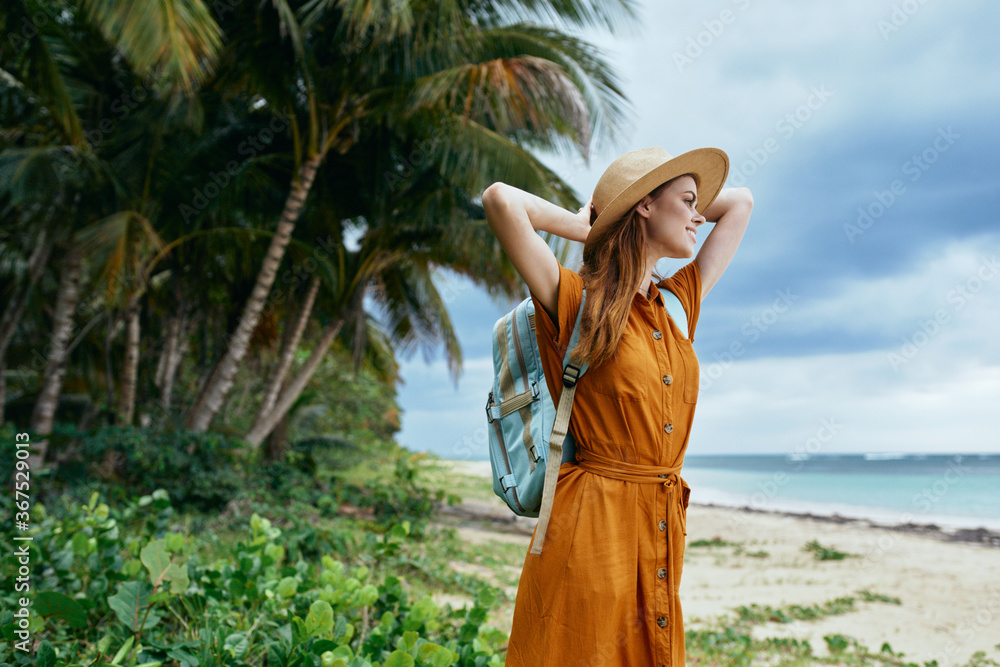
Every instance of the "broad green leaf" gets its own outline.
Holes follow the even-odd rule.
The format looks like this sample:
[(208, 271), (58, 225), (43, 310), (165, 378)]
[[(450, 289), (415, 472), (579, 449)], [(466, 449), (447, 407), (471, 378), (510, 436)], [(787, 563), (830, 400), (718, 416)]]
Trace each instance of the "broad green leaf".
[(264, 552), (265, 556), (270, 557), (274, 564), (279, 564), (284, 560), (285, 554), (284, 546), (270, 544), (265, 547)]
[(87, 615), (83, 607), (75, 600), (61, 593), (50, 591), (44, 591), (37, 594), (34, 605), (35, 610), (42, 616), (49, 619), (65, 621), (71, 627), (76, 628), (85, 627)]
[(414, 603), (411, 608), (410, 617), (420, 622), (437, 617), (440, 613), (440, 609), (431, 597), (425, 595)]
[(411, 654), (413, 654), (417, 642), (419, 638), (419, 634), (414, 631), (405, 631), (397, 643), (397, 648), (404, 650)]
[(306, 630), (304, 621), (296, 616), (291, 619), (291, 625), (293, 644), (298, 644), (304, 642), (308, 637)]
[(413, 657), (409, 654), (401, 650), (394, 650), (383, 663), (383, 667), (415, 667), (415, 662)]
[(174, 552), (180, 551), (184, 547), (185, 541), (185, 536), (180, 533), (170, 533), (165, 536), (165, 544), (167, 551)]
[(54, 667), (57, 657), (54, 649), (48, 640), (44, 640), (40, 642), (36, 651), (36, 661), (35, 663), (37, 667)]
[(458, 657), (448, 649), (439, 645), (431, 643), (424, 643), (419, 648), (417, 654), (417, 659), (422, 667), (447, 667), (452, 664)]
[(333, 630), (333, 634), (334, 640), (339, 641), (341, 637), (343, 637), (346, 632), (347, 624), (347, 620), (342, 614), (337, 616), (335, 626)]
[(328, 639), (320, 639), (313, 642), (311, 646), (311, 652), (316, 655), (321, 655), (326, 652), (331, 651), (335, 651), (338, 647), (338, 642)]
[(348, 661), (354, 659), (354, 654), (352, 650), (349, 646), (340, 646), (335, 649), (332, 652), (334, 659), (340, 659)]
[(475, 602), (476, 606), (482, 607), (488, 609), (492, 607), (496, 603), (497, 597), (497, 591), (495, 588), (488, 586), (482, 586), (476, 594)]
[(197, 667), (199, 664), (199, 659), (194, 655), (189, 652), (179, 648), (168, 648), (165, 654), (184, 665), (188, 665), (192, 667)]
[(298, 581), (293, 577), (284, 577), (278, 584), (275, 592), (280, 596), (284, 598), (291, 598), (296, 594), (298, 586)]
[(239, 560), (240, 571), (247, 575), (253, 574), (260, 568), (260, 559), (256, 556), (251, 557), (252, 556), (246, 556), (242, 556)]
[(155, 586), (159, 586), (165, 581), (170, 581), (170, 591), (175, 594), (183, 593), (187, 589), (189, 582), (186, 566), (172, 563), (170, 557), (165, 548), (165, 540), (159, 539), (151, 542), (143, 548), (140, 554), (140, 559), (149, 571), (152, 582)]
[(285, 667), (287, 663), (287, 659), (285, 650), (279, 642), (272, 642), (268, 648), (267, 661), (267, 665), (273, 665), (276, 667)]
[[(154, 611), (146, 612), (150, 589), (149, 585), (144, 582), (129, 581), (119, 584), (116, 594), (108, 598), (108, 602), (122, 623), (133, 632), (150, 628), (156, 625), (162, 617)], [(141, 622), (143, 627), (138, 627)], [(145, 622), (142, 621), (145, 614)]]
[(71, 543), (74, 555), (81, 557), (86, 557), (89, 553), (89, 538), (83, 531), (74, 533)]
[(364, 607), (373, 604), (378, 598), (378, 590), (376, 586), (372, 585), (366, 585), (356, 592), (353, 596), (353, 605), (359, 607)]
[(233, 633), (226, 638), (224, 644), (224, 650), (231, 651), (233, 655), (237, 660), (241, 660), (246, 653), (249, 647), (249, 642), (244, 633)]
[(332, 630), (334, 622), (333, 610), (330, 604), (322, 600), (318, 600), (312, 603), (308, 614), (305, 620), (306, 629), (309, 634), (315, 636), (322, 636), (327, 634)]

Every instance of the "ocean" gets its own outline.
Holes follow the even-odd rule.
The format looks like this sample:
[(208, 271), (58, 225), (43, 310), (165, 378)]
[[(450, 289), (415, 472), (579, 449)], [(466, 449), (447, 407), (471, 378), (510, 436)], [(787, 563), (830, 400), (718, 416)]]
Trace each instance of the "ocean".
[(1000, 454), (857, 454), (801, 456), (771, 455), (689, 455), (685, 459), (682, 475), (692, 488), (691, 502), (753, 508), (768, 511), (783, 511), (870, 519), (884, 523), (934, 524), (949, 528), (979, 528), (1000, 529)]

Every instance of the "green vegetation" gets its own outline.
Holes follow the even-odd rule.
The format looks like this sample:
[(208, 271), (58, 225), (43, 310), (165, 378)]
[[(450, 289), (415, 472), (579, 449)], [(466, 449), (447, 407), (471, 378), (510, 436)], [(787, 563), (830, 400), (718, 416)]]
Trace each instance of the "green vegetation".
[(898, 605), (902, 604), (899, 598), (888, 596), (882, 594), (874, 593), (866, 589), (856, 591), (861, 597), (862, 600), (868, 602), (884, 602)]
[(753, 558), (766, 558), (771, 555), (765, 550), (758, 550), (748, 551), (745, 544), (738, 542), (733, 542), (724, 540), (720, 537), (716, 536), (710, 539), (703, 539), (695, 540), (687, 544), (688, 548), (698, 549), (724, 547), (733, 547), (732, 553), (737, 556), (741, 555)]
[(846, 558), (852, 558), (859, 557), (855, 554), (851, 554), (839, 551), (834, 548), (822, 546), (817, 540), (812, 540), (804, 545), (802, 550), (806, 552), (812, 552), (815, 559), (820, 561), (835, 560), (842, 560)]
[(815, 620), (826, 616), (843, 614), (855, 610), (856, 597), (844, 596), (824, 603), (807, 606), (795, 605), (788, 605), (777, 608), (766, 605), (753, 604), (748, 606), (741, 606), (736, 609), (739, 621), (758, 624), (768, 622), (790, 623), (794, 620)]
[[(637, 12), (627, 0), (521, 3), (357, 2), (162, 0), (137, 13), (128, 4), (93, 0), (14, 0), (0, 4), (0, 216), (0, 414), (33, 435), (34, 470), (68, 453), (47, 439), (61, 422), (89, 433), (110, 425), (221, 434), (242, 442), (244, 459), (281, 460), (293, 439), (288, 433), (352, 403), (335, 401), (321, 371), (329, 354), (347, 354), (356, 370), (365, 365), (380, 384), (396, 386), (399, 354), (441, 352), (456, 380), (463, 358), (448, 308), (455, 294), (449, 277), (459, 276), (497, 297), (519, 295), (523, 285), (486, 222), (480, 195), (498, 179), (575, 210), (582, 204), (572, 187), (530, 151), (587, 158), (593, 141), (616, 139), (629, 119), (617, 76), (599, 51), (566, 29), (616, 30), (634, 23)], [(547, 236), (563, 260), (570, 243)], [(206, 442), (191, 438), (190, 456)]]
[[(816, 654), (809, 641), (783, 637), (765, 637), (763, 632), (754, 632), (755, 627), (774, 622), (810, 621), (856, 611), (857, 598), (848, 596), (809, 606), (787, 605), (778, 608), (757, 604), (737, 607), (735, 617), (721, 616), (697, 629), (689, 629), (686, 633), (687, 664), (709, 667), (749, 667), (753, 665), (772, 665), (782, 667), (804, 667), (817, 664), (834, 665), (842, 667), (940, 667), (936, 661), (917, 663), (907, 660), (903, 653), (894, 651), (889, 643), (883, 643), (878, 652), (873, 652), (852, 637), (837, 633), (823, 635), (827, 650), (827, 655)], [(863, 590), (857, 592), (862, 602), (876, 602), (899, 604), (899, 599)], [(999, 664), (978, 651), (961, 667), (992, 667)]]
[(716, 547), (734, 546), (738, 543), (729, 542), (724, 540), (720, 537), (717, 536), (710, 539), (701, 539), (690, 542), (687, 546), (689, 548)]
[[(156, 662), (189, 665), (284, 665), (320, 664), (344, 667), (407, 665), (501, 665), (497, 652), (507, 636), (483, 624), (498, 598), (494, 587), (475, 581), (460, 582), (474, 602), (466, 609), (442, 609), (410, 580), (442, 581), (412, 542), (407, 520), (381, 534), (335, 525), (319, 528), (283, 517), (284, 529), (255, 513), (226, 540), (207, 532), (177, 531), (179, 518), (162, 489), (116, 511), (93, 495), (87, 504), (69, 504), (56, 510), (38, 504), (31, 548), (31, 561), (47, 565), (34, 571), (39, 592), (31, 619), (33, 635), (42, 640), (37, 652), (38, 665), (138, 665)], [(32, 661), (13, 650), (13, 590), (5, 587), (0, 632), (5, 640), (0, 664), (27, 664)], [(18, 567), (15, 558), (3, 561), (4, 579), (12, 580)]]

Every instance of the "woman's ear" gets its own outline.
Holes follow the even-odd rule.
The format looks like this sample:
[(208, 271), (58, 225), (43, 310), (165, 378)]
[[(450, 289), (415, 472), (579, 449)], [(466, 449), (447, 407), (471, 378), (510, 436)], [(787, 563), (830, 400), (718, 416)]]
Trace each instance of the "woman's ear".
[(649, 207), (652, 202), (652, 197), (647, 194), (636, 204), (636, 212), (644, 218), (648, 216), (649, 212)]

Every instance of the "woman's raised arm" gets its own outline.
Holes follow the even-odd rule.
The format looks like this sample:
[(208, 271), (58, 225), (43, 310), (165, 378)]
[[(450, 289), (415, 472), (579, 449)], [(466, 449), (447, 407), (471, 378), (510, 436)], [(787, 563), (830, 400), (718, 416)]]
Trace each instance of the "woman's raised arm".
[(724, 188), (703, 214), (708, 222), (717, 221), (696, 257), (701, 276), (703, 300), (722, 275), (732, 259), (747, 228), (753, 206), (753, 198), (749, 188), (740, 188)]
[(570, 240), (585, 241), (590, 229), (591, 201), (575, 214), (532, 194), (501, 182), (495, 182), (484, 191), (482, 199), (487, 221), (519, 274), (547, 312), (553, 321), (557, 321), (559, 274), (558, 264), (552, 250), (535, 230), (546, 231)]

